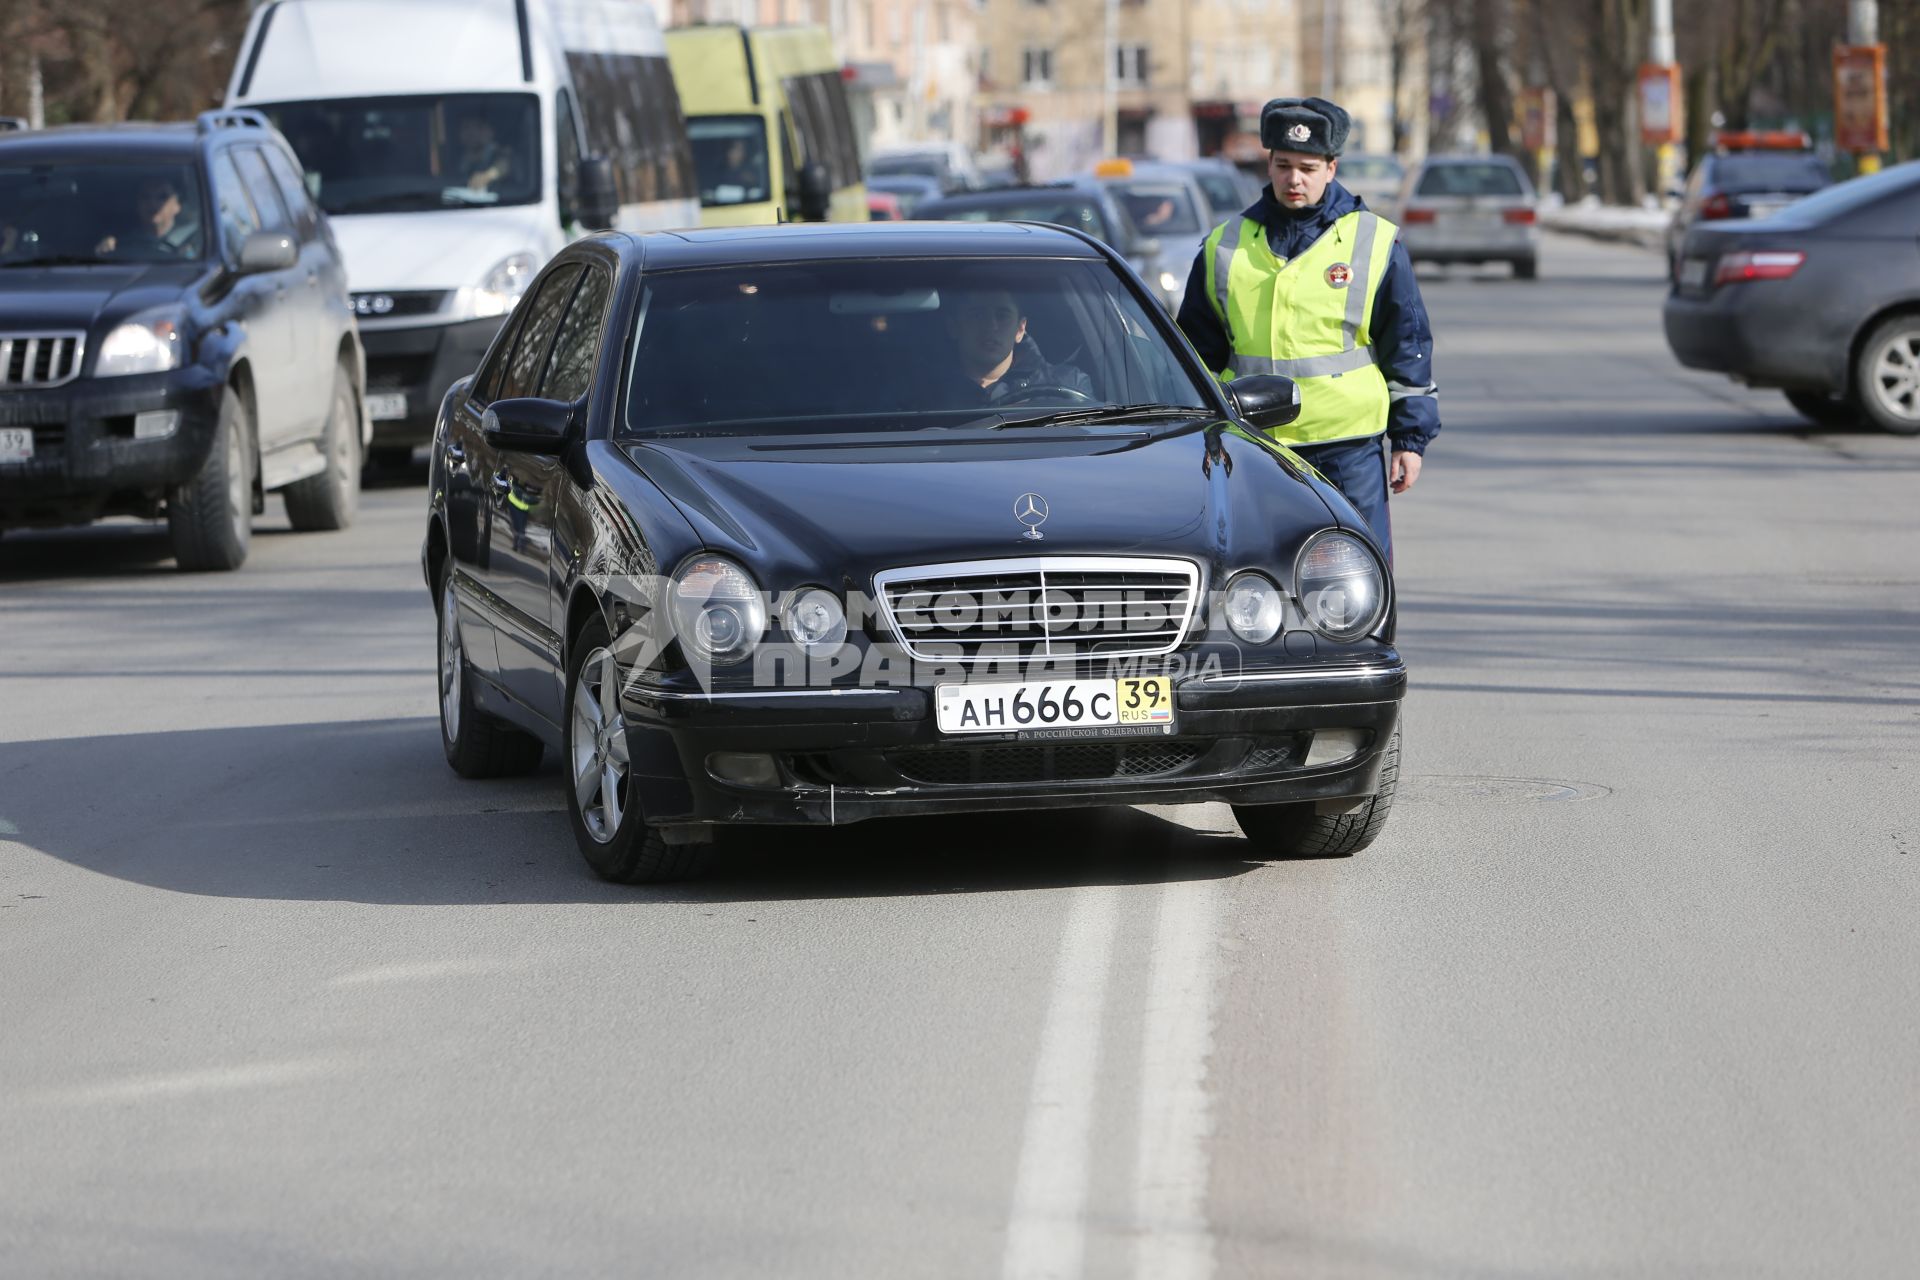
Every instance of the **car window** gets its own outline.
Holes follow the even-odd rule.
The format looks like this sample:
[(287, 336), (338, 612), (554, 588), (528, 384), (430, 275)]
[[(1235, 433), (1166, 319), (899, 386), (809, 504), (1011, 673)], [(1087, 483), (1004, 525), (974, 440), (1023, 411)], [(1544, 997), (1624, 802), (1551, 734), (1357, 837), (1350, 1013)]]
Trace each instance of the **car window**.
[(207, 249), (207, 217), (198, 175), (185, 164), (93, 160), (78, 157), (0, 165), (0, 265), (23, 265), (51, 259), (154, 263), (200, 259)]
[(610, 274), (597, 268), (589, 268), (558, 330), (539, 391), (544, 398), (569, 401), (579, 400), (589, 390), (603, 326), (605, 306), (610, 287)]
[(1449, 164), (1431, 165), (1420, 179), (1416, 194), (1424, 196), (1520, 196), (1524, 194), (1518, 171), (1504, 164)]
[(554, 270), (523, 304), (525, 313), (494, 398), (504, 399), (537, 395), (549, 345), (581, 268), (573, 263)]
[(1719, 157), (1714, 166), (1713, 181), (1720, 190), (1731, 192), (1812, 192), (1825, 187), (1830, 180), (1825, 166), (1814, 156), (1801, 153), (1781, 154), (1742, 154)]
[(1012, 417), (1102, 404), (1171, 404), (1204, 412), (1210, 401), (1157, 323), (1106, 260), (968, 257), (961, 259), (887, 259), (748, 266), (664, 272), (651, 278), (645, 291), (624, 416), (627, 430), (643, 435), (724, 430), (808, 433), (949, 426), (979, 418), (983, 410), (1005, 409)]
[(1201, 235), (1205, 230), (1189, 189), (1182, 184), (1138, 182), (1115, 186), (1122, 207), (1143, 234), (1153, 236), (1182, 235)]
[(300, 175), (286, 155), (277, 148), (264, 148), (262, 152), (271, 175), (302, 239), (312, 239), (319, 225), (317, 210)]
[(1212, 212), (1219, 216), (1228, 216), (1240, 212), (1247, 204), (1234, 180), (1226, 174), (1202, 172), (1195, 176), (1207, 198)]
[(239, 248), (248, 236), (261, 229), (260, 218), (233, 162), (229, 151), (215, 157), (211, 166), (214, 193), (224, 240), (230, 251), (229, 256), (237, 256)]
[(274, 181), (259, 150), (253, 147), (235, 147), (230, 152), (264, 229), (279, 231), (293, 231), (294, 226)]

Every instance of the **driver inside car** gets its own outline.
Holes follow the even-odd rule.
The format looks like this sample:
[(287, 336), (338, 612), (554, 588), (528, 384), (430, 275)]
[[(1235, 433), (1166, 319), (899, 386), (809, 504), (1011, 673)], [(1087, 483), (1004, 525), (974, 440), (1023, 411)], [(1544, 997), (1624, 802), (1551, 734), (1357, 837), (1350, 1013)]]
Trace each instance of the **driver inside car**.
[(947, 333), (952, 342), (958, 366), (956, 382), (964, 403), (994, 404), (1017, 399), (1024, 403), (1044, 403), (1047, 389), (1067, 392), (1053, 398), (1063, 404), (1096, 402), (1089, 375), (1072, 365), (1048, 363), (1027, 331), (1027, 320), (1012, 292), (997, 289), (959, 295), (943, 312)]

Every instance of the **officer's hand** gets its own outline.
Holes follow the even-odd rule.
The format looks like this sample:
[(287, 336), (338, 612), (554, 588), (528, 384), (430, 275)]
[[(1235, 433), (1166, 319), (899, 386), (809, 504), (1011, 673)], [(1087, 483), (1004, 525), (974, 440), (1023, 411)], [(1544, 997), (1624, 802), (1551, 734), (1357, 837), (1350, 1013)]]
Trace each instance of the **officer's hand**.
[(1420, 472), (1422, 461), (1422, 455), (1408, 451), (1395, 451), (1392, 455), (1390, 473), (1391, 488), (1393, 493), (1403, 493), (1412, 488)]

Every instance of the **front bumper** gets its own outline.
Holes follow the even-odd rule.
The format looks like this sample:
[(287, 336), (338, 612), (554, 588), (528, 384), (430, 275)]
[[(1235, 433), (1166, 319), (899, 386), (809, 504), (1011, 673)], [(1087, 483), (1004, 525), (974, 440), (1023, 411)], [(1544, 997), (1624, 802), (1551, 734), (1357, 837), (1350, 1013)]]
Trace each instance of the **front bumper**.
[[(0, 427), (26, 427), (33, 431), (34, 451), (30, 461), (0, 464), (0, 528), (81, 523), (109, 514), (155, 514), (167, 490), (191, 478), (204, 464), (217, 428), (223, 383), (215, 371), (198, 365), (167, 373), (102, 379), (86, 377), (56, 388), (0, 391)], [(139, 414), (170, 411), (178, 415), (174, 430), (163, 438), (135, 439), (135, 424)]]
[[(941, 735), (936, 726), (931, 689), (914, 687), (717, 694), (635, 685), (622, 697), (632, 760), (631, 781), (648, 821), (661, 824), (842, 824), (876, 817), (1044, 808), (1214, 802), (1257, 804), (1349, 800), (1373, 795), (1406, 687), (1406, 669), (1390, 651), (1363, 664), (1327, 664), (1177, 681), (1175, 733), (1164, 737), (1036, 742), (1008, 734)], [(717, 777), (710, 760), (717, 752), (772, 756), (779, 783), (752, 787)], [(1315, 730), (1360, 730), (1358, 753), (1311, 768), (1305, 764)]]
[(366, 360), (368, 398), (399, 394), (405, 399), (403, 416), (372, 421), (374, 447), (419, 445), (430, 441), (437, 411), (451, 385), (476, 370), (504, 322), (504, 316), (448, 324), (403, 328), (362, 328), (360, 334)]

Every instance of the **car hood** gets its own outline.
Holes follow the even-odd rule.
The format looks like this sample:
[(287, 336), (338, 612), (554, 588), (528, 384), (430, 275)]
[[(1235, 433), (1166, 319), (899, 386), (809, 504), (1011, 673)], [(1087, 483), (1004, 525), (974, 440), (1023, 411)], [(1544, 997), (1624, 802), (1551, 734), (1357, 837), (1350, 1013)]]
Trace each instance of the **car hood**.
[(419, 212), (337, 215), (330, 220), (354, 291), (446, 290), (478, 286), (495, 266), (514, 253), (531, 253), (540, 266), (561, 246), (558, 229), (549, 232), (540, 205)]
[[(676, 504), (707, 548), (739, 556), (775, 591), (815, 581), (865, 591), (878, 570), (925, 564), (1046, 554), (1174, 555), (1196, 560), (1215, 575), (1246, 567), (1289, 568), (1294, 551), (1308, 534), (1338, 522), (1323, 493), (1332, 492), (1283, 453), (1225, 423), (1173, 427), (1021, 428), (992, 434), (927, 431), (910, 435), (700, 439), (629, 444), (625, 455)], [(1015, 513), (1017, 501), (1030, 492), (1043, 499), (1047, 515), (1034, 540)]]
[(205, 264), (160, 263), (0, 269), (0, 331), (73, 330), (93, 332), (103, 325), (149, 308), (177, 304), (207, 269)]

